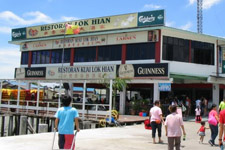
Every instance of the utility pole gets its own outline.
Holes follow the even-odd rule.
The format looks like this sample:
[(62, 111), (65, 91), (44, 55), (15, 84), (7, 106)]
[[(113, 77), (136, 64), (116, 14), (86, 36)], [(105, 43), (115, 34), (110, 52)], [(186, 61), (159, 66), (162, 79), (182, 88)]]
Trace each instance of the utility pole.
[(202, 28), (203, 23), (202, 25), (203, 19), (202, 10), (203, 0), (197, 0), (197, 29), (198, 33), (202, 34), (203, 30), (203, 26)]

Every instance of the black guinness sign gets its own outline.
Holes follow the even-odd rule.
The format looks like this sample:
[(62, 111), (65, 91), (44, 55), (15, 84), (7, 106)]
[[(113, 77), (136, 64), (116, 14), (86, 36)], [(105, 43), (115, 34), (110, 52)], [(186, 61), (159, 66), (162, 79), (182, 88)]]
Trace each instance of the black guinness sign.
[(46, 76), (46, 67), (38, 67), (34, 68), (25, 68), (25, 78), (45, 78)]
[(124, 64), (117, 67), (118, 69), (118, 76), (122, 78), (127, 78), (144, 77), (167, 77), (169, 76), (168, 71), (168, 63), (154, 63), (150, 64)]

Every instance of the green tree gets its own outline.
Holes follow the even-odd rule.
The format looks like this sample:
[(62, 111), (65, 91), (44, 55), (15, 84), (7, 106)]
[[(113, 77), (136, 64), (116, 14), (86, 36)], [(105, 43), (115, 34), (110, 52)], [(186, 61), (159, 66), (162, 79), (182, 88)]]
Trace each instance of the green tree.
[[(123, 87), (127, 88), (127, 82), (131, 80), (129, 79), (125, 79), (117, 77), (113, 80), (112, 90), (113, 88), (112, 94), (113, 92), (112, 107), (114, 109), (116, 109), (115, 105), (117, 93), (117, 91), (123, 91)], [(104, 81), (103, 79), (103, 85), (104, 85), (108, 88), (110, 88), (110, 84), (109, 79), (105, 79), (103, 76)]]

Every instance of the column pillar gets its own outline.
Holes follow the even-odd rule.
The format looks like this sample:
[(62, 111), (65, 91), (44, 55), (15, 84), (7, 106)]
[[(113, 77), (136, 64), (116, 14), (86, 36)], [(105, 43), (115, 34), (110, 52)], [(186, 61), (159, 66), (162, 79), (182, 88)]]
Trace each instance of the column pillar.
[(113, 81), (111, 78), (110, 83), (110, 91), (109, 96), (110, 94), (109, 101), (109, 120), (110, 124), (111, 122), (112, 114), (111, 116), (112, 108), (112, 101), (113, 93), (112, 95), (113, 89), (112, 90)]
[(83, 95), (82, 108), (82, 119), (84, 119), (85, 107), (86, 91), (86, 79), (83, 84)]
[(126, 96), (126, 87), (123, 87), (123, 91), (121, 92), (120, 93), (120, 104), (119, 111), (121, 115), (124, 115), (125, 114), (125, 110)]
[(219, 84), (213, 84), (212, 89), (213, 97), (212, 98), (212, 102), (218, 106), (219, 104)]
[(154, 83), (154, 89), (153, 102), (157, 101), (155, 100), (160, 100), (160, 95), (158, 83)]

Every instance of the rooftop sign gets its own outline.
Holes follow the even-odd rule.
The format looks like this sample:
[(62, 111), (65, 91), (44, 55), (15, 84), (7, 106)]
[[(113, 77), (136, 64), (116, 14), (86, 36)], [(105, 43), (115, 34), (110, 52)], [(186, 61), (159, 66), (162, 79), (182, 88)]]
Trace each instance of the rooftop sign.
[(88, 19), (78, 20), (67, 22), (56, 23), (30, 27), (17, 29), (12, 29), (12, 41), (25, 39), (36, 38), (40, 38), (52, 36), (63, 35), (65, 32), (65, 23), (68, 23), (72, 25), (78, 25), (80, 28), (80, 33), (91, 32), (99, 31), (112, 30), (118, 29), (133, 28), (145, 26), (149, 26), (164, 25), (164, 10), (158, 10), (154, 11), (151, 11), (134, 13), (121, 15), (95, 18)]

